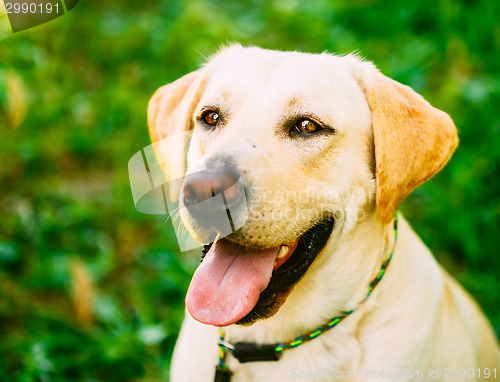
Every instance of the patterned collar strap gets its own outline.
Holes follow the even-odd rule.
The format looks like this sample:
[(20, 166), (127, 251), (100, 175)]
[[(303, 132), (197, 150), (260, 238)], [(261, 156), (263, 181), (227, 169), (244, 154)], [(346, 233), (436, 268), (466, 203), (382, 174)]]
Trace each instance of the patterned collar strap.
[[(216, 368), (215, 382), (229, 382), (231, 374), (227, 367), (227, 356), (229, 352), (242, 363), (248, 362), (267, 361), (277, 361), (283, 352), (297, 347), (318, 337), (336, 326), (354, 312), (355, 308), (343, 312), (342, 314), (333, 318), (325, 324), (312, 331), (286, 342), (265, 345), (253, 343), (249, 343), (241, 342), (232, 344), (225, 341), (223, 329), (220, 327), (219, 350), (219, 355), (218, 364)], [(398, 222), (399, 214), (397, 210), (395, 214), (393, 227), (395, 236), (393, 249), (388, 257), (382, 265), (377, 275), (369, 285), (368, 292), (360, 304), (368, 299), (382, 279), (392, 259), (396, 246), (398, 234)]]

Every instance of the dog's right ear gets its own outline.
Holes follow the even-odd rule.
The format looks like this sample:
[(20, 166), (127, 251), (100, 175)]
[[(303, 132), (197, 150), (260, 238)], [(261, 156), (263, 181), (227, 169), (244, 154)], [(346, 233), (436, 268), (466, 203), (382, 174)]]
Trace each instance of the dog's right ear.
[(148, 110), (148, 122), (150, 134), (156, 156), (169, 184), (169, 198), (174, 201), (178, 200), (183, 177), (185, 173), (185, 160), (189, 131), (193, 129), (193, 111), (198, 101), (206, 79), (206, 68), (202, 68), (183, 77), (170, 84), (163, 86), (156, 91), (149, 103)]
[(383, 222), (387, 223), (391, 221), (399, 203), (415, 188), (438, 172), (450, 158), (458, 143), (457, 130), (451, 119), (446, 113), (435, 108), (409, 87), (399, 83), (381, 74), (371, 63), (362, 62), (352, 57), (357, 62), (353, 65), (355, 77), (364, 93), (372, 114), (372, 126), (373, 130), (377, 188), (377, 207), (378, 213)]

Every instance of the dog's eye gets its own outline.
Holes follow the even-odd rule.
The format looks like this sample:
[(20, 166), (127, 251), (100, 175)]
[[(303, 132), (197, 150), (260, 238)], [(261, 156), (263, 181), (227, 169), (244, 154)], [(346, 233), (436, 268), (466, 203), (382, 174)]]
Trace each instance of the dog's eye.
[(218, 113), (212, 110), (207, 110), (201, 115), (201, 119), (207, 124), (213, 126), (215, 126), (218, 122), (220, 118)]
[(323, 128), (316, 123), (308, 119), (302, 119), (297, 123), (295, 124), (294, 129), (299, 133), (311, 134), (319, 131)]

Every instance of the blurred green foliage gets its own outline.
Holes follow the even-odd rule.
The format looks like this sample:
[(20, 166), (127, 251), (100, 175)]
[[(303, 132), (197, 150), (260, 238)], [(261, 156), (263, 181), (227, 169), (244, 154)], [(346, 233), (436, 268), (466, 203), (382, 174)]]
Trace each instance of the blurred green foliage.
[(148, 143), (146, 104), (156, 88), (193, 70), (222, 44), (233, 41), (276, 49), (344, 53), (356, 50), (371, 60), (387, 75), (414, 88), (437, 107), (450, 113), (460, 131), (461, 145), (448, 166), (433, 180), (415, 192), (401, 209), (444, 266), (475, 296), (495, 326), (500, 327), (500, 257), (497, 243), (500, 237), (500, 123), (496, 115), (500, 109), (499, 2), (484, 0), (470, 1), (326, 0), (306, 1), (292, 0), (254, 1), (190, 0), (130, 1), (106, 0), (81, 3), (65, 16), (32, 30), (11, 34), (5, 14), (0, 14), (0, 335), (0, 381), (168, 381), (169, 360), (183, 314), (183, 299), (191, 274), (198, 260), (196, 253), (178, 255), (171, 225), (160, 218), (138, 214), (133, 205), (128, 182), (127, 160)]

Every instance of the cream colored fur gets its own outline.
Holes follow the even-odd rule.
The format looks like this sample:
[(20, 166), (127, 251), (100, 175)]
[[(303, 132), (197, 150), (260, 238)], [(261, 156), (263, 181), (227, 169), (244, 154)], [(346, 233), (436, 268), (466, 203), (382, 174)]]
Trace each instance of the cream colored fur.
[[(188, 172), (204, 159), (219, 155), (232, 156), (250, 189), (249, 216), (242, 230), (231, 238), (242, 245), (272, 247), (288, 243), (309, 229), (322, 212), (337, 213), (337, 219), (334, 230), (325, 248), (276, 314), (247, 327), (233, 325), (225, 329), (227, 340), (266, 343), (286, 341), (318, 327), (340, 312), (357, 307), (355, 312), (334, 329), (295, 349), (285, 352), (279, 361), (241, 364), (229, 355), (228, 366), (234, 372), (231, 382), (309, 380), (319, 381), (368, 380), (407, 381), (414, 379), (443, 380), (448, 368), (451, 382), (454, 368), (475, 369), (473, 377), (462, 380), (480, 380), (477, 370), (500, 368), (498, 345), (489, 323), (473, 300), (437, 263), (430, 252), (402, 217), (394, 257), (385, 277), (370, 298), (358, 307), (375, 275), (395, 244), (391, 218), (398, 204), (409, 192), (444, 166), (457, 144), (456, 129), (448, 116), (430, 105), (410, 89), (380, 74), (373, 65), (353, 56), (339, 57), (327, 54), (316, 55), (233, 46), (222, 51), (202, 68), (159, 90), (150, 102), (149, 121), (152, 140), (156, 142), (171, 134), (194, 129), (194, 135), (189, 145)], [(187, 314), (174, 352), (171, 375), (172, 382), (212, 382), (217, 359), (218, 329), (196, 322)], [(290, 139), (282, 123), (290, 115), (314, 117), (335, 129), (335, 134), (307, 139)], [(181, 142), (157, 151), (168, 179), (182, 176), (186, 143)], [(195, 120), (202, 108), (220, 106), (221, 126), (210, 132)], [(183, 222), (194, 236), (202, 240), (205, 232), (183, 212)], [(178, 187), (170, 190), (174, 198), (180, 192)]]

